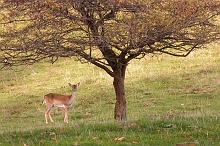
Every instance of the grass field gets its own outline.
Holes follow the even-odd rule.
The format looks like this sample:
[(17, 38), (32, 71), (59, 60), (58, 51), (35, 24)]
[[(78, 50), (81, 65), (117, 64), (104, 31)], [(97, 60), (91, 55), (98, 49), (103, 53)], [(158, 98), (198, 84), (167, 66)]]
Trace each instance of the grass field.
[[(132, 61), (129, 65), (126, 74), (126, 79), (125, 83), (127, 103), (127, 121), (118, 123), (113, 120), (115, 97), (112, 81), (113, 79), (100, 69), (90, 64), (84, 64), (74, 61), (75, 58), (61, 59), (53, 65), (43, 61), (32, 66), (18, 67), (13, 70), (0, 70), (0, 101), (1, 105), (0, 110), (0, 145), (17, 146), (24, 146), (41, 145), (48, 146), (52, 145), (95, 146), (129, 145), (150, 146), (174, 146), (179, 143), (191, 146), (198, 145), (205, 146), (216, 145), (220, 145), (220, 99), (220, 65), (220, 51), (218, 45), (212, 45), (209, 50), (204, 50), (196, 51), (186, 58), (177, 58), (164, 55), (152, 56), (148, 55), (145, 59)], [(41, 104), (44, 94), (51, 93), (70, 94), (71, 90), (68, 85), (69, 82), (74, 83), (81, 82), (77, 92), (77, 100), (73, 107), (69, 109), (69, 124), (63, 123), (64, 113), (63, 109), (53, 108), (51, 115), (56, 123), (45, 124), (44, 115), (45, 105)]]

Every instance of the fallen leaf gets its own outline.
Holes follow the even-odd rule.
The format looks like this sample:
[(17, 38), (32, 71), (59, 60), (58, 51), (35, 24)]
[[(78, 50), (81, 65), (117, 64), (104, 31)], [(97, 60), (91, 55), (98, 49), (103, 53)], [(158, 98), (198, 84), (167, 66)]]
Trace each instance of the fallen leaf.
[(64, 126), (62, 129), (61, 127), (61, 131), (64, 132), (65, 130)]
[(157, 100), (155, 99), (157, 98), (151, 98), (148, 100), (153, 101)]
[(122, 138), (114, 138), (115, 141), (123, 141), (124, 137), (120, 137)]
[(134, 141), (132, 141), (132, 144), (138, 144), (138, 142)]
[(122, 138), (118, 138), (118, 141), (123, 141), (124, 137), (120, 137)]
[(98, 137), (92, 136), (92, 139), (98, 139)]
[(40, 145), (44, 145), (44, 141), (42, 139), (40, 142)]
[(50, 140), (57, 141), (57, 138), (53, 137), (55, 138), (50, 138), (52, 139)]

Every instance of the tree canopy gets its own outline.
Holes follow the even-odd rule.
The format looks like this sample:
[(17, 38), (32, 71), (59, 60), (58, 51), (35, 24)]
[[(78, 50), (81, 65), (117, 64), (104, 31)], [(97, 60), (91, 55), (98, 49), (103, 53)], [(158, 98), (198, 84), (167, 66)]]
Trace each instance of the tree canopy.
[[(1, 22), (2, 26), (1, 37), (1, 51), (5, 52), (1, 59), (1, 63), (11, 66), (29, 63), (30, 64), (49, 57), (51, 62), (55, 62), (59, 57), (65, 57), (76, 56), (80, 59), (86, 60), (102, 67), (111, 65), (111, 62), (121, 58), (125, 58), (125, 62), (129, 62), (131, 59), (143, 57), (146, 53), (165, 53), (176, 56), (185, 56), (194, 49), (199, 48), (203, 45), (219, 38), (219, 26), (217, 27), (215, 21), (216, 17), (219, 13), (219, 2), (215, 1), (179, 1), (163, 1), (159, 0), (149, 1), (143, 1), (95, 0), (66, 0), (62, 1), (56, 0), (37, 1), (29, 0), (5, 0), (1, 5)], [(105, 47), (108, 51), (100, 49)]]
[(207, 0), (116, 0), (47, 0), (43, 1), (33, 0), (4, 0), (0, 2), (0, 62), (3, 67), (30, 64), (37, 62), (44, 59), (49, 59), (53, 64), (59, 57), (70, 57), (74, 56), (83, 62), (89, 62), (105, 70), (110, 76), (114, 78), (114, 84), (116, 95), (116, 105), (115, 112), (121, 111), (114, 115), (116, 120), (122, 120), (126, 119), (126, 107), (122, 108), (116, 108), (122, 104), (126, 105), (124, 89), (124, 82), (126, 67), (129, 62), (133, 59), (139, 59), (145, 57), (146, 54), (151, 54), (163, 53), (175, 56), (184, 57), (194, 50), (214, 41), (219, 40), (220, 36), (219, 16), (220, 12), (220, 2)]

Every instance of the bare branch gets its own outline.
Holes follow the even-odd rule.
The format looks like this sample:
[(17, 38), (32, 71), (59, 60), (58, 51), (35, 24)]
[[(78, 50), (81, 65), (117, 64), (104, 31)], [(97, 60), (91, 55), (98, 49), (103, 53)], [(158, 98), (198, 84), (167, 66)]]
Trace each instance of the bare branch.
[(190, 48), (186, 53), (187, 54), (179, 54), (166, 51), (163, 49), (159, 50), (159, 52), (163, 53), (174, 56), (179, 57), (184, 57), (188, 56), (191, 52), (197, 48), (198, 44), (196, 44)]

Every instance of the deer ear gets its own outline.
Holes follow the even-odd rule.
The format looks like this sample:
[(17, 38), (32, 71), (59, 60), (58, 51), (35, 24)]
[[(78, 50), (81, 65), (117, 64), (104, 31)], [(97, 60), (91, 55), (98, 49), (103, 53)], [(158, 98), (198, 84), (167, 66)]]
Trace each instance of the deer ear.
[(71, 88), (72, 86), (72, 84), (68, 83)]
[(78, 87), (80, 84), (80, 82), (78, 82), (77, 85)]

